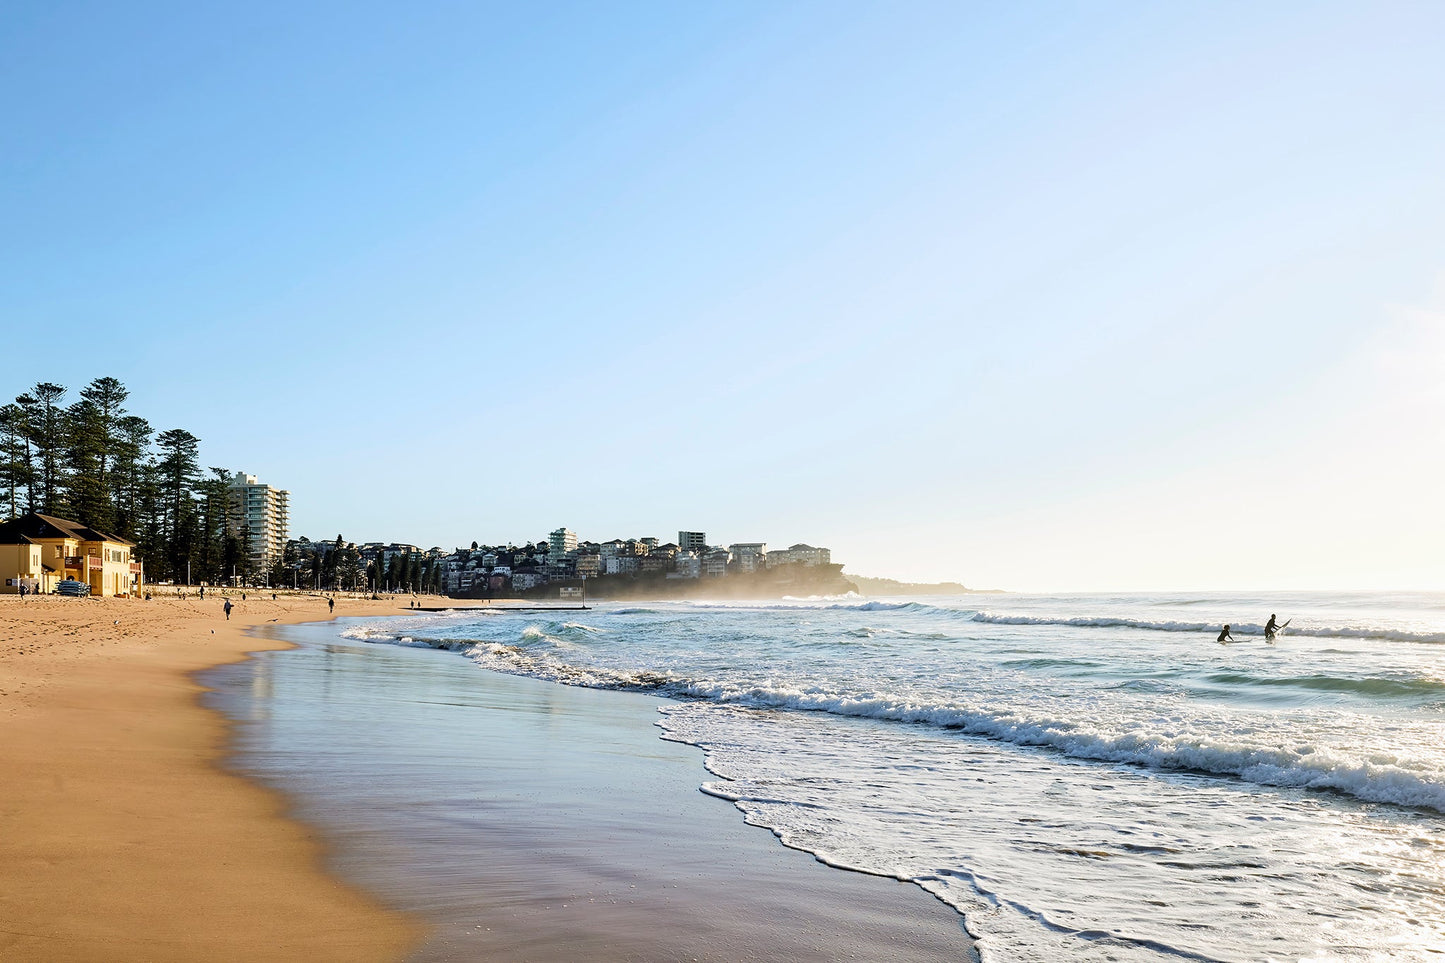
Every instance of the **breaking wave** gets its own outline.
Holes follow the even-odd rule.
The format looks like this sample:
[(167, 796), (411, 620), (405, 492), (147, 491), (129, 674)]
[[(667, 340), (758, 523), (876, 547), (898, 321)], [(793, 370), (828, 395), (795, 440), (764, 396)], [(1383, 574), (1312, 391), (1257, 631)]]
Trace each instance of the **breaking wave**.
[[(629, 671), (574, 664), (529, 644), (546, 638), (542, 630), (527, 626), (521, 644), (435, 640), (490, 669), (583, 687), (645, 692), (676, 699), (705, 701), (748, 708), (818, 712), (944, 729), (1025, 747), (1048, 749), (1076, 759), (1144, 767), (1149, 769), (1230, 777), (1261, 785), (1342, 793), (1366, 802), (1425, 808), (1445, 813), (1445, 783), (1402, 759), (1363, 759), (1309, 747), (1273, 747), (1230, 741), (1225, 737), (1099, 731), (1075, 719), (1037, 717), (946, 702), (928, 703), (876, 694), (853, 694), (769, 684), (749, 685), (687, 676), (667, 671)], [(1417, 691), (1428, 685), (1365, 680), (1361, 685)], [(1300, 684), (1323, 684), (1314, 679)]]
[[(1001, 614), (980, 610), (970, 616), (970, 621), (1000, 625), (1102, 628), (1120, 628), (1177, 633), (1216, 633), (1222, 627), (1216, 622), (1157, 621), (1113, 617), (1069, 617), (1065, 618)], [(1378, 626), (1291, 626), (1284, 630), (1284, 637), (1342, 638), (1349, 639), (1381, 639), (1394, 641), (1435, 644), (1445, 643), (1445, 633), (1412, 631)], [(1264, 623), (1231, 623), (1231, 633), (1238, 635), (1264, 635)]]

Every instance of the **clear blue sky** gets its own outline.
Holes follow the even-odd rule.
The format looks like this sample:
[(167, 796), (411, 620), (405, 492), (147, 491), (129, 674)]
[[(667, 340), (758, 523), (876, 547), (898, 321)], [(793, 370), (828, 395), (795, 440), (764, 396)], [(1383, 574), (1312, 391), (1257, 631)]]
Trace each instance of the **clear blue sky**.
[(112, 374), (132, 388), (131, 411), (201, 436), (203, 463), (244, 470), (292, 491), (294, 534), (443, 544), (534, 539), (563, 524), (592, 539), (706, 530), (712, 540), (826, 544), (853, 573), (1022, 589), (1445, 586), (1445, 283), (1445, 6), (1431, 3), (970, 3), (84, 4), (10, 3), (0, 27), (0, 313), (5, 329), (4, 398), (41, 379), (71, 386)]

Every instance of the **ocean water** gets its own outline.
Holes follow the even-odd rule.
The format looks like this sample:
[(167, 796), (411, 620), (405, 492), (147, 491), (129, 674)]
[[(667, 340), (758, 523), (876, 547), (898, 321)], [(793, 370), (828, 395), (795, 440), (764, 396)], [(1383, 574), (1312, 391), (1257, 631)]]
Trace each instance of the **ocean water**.
[[(748, 821), (832, 865), (913, 882), (962, 912), (984, 960), (1445, 961), (1445, 594), (1292, 594), (1269, 595), (982, 596), (877, 600), (852, 597), (764, 602), (608, 604), (566, 613), (451, 612), (365, 622), (346, 630), (356, 640), (447, 649), (485, 669), (572, 685), (643, 691), (668, 698), (659, 713), (660, 736), (703, 748), (709, 773), (703, 790), (734, 802)], [(1271, 611), (1292, 624), (1273, 645), (1261, 636)], [(1227, 621), (1238, 644), (1214, 642)]]

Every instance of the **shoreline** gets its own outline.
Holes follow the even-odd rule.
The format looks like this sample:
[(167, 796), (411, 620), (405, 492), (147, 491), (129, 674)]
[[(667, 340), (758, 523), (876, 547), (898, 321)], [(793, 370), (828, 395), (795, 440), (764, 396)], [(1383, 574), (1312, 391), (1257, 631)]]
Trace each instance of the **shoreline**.
[(850, 958), (952, 963), (978, 958), (959, 911), (912, 882), (831, 866), (807, 851), (786, 846), (767, 828), (750, 824), (738, 807), (701, 789), (708, 774), (700, 747), (664, 738), (657, 725), (662, 696), (573, 686), (486, 670), (454, 653), (345, 638), (329, 622), (264, 630), (299, 644), (280, 658), (267, 655), (208, 674), (215, 691), (209, 702), (239, 721), (232, 765), (296, 799), (298, 816), (333, 841), (334, 870), (429, 924), (427, 939), (409, 958), (414, 962), (477, 959), (561, 963), (577, 959), (655, 963), (685, 959), (730, 963), (776, 958), (821, 963)]
[[(332, 618), (419, 614), (407, 597), (339, 598), (333, 613), (320, 595), (253, 593), (242, 603), (226, 621), (219, 598), (87, 599), (0, 596), (0, 770), (10, 775), (0, 792), (0, 958), (19, 961), (147, 960), (440, 960), (457, 958), (459, 932), (429, 901), (406, 897), (427, 868), (390, 866), (354, 841), (378, 826), (363, 807), (338, 824), (330, 797), (309, 796), (268, 777), (241, 758), (248, 719), (227, 714), (215, 679), (261, 677), (265, 653), (297, 648), (288, 631), (330, 633)], [(648, 719), (608, 730), (625, 740), (642, 739), (630, 764), (634, 772), (671, 785), (672, 808), (660, 812), (649, 795), (617, 810), (580, 807), (599, 819), (592, 831), (569, 819), (587, 848), (585, 859), (550, 849), (556, 834), (535, 838), (533, 851), (494, 839), (470, 860), (480, 866), (511, 859), (512, 874), (494, 878), (471, 907), (494, 939), (486, 958), (566, 961), (582, 945), (597, 959), (757, 959), (786, 948), (792, 958), (821, 961), (868, 950), (938, 960), (971, 958), (971, 945), (954, 910), (915, 886), (832, 868), (747, 822), (736, 808), (700, 791), (707, 771), (696, 747), (666, 742)], [(532, 743), (535, 750), (568, 761), (535, 787), (546, 794), (594, 769), (598, 747), (576, 733)], [(559, 917), (555, 888), (565, 881), (572, 895), (613, 881), (630, 873), (624, 913), (590, 904), (573, 919)], [(561, 688), (545, 700), (591, 701), (594, 721), (620, 713), (612, 694), (499, 675), (490, 689)], [(515, 893), (539, 851), (559, 875), (522, 905)], [(594, 876), (600, 845), (609, 845), (623, 822), (634, 840), (611, 851), (602, 877)], [(486, 776), (503, 796), (519, 775), (502, 768)], [(678, 855), (700, 836), (709, 839), (699, 862)], [(650, 833), (666, 841), (659, 852), (641, 841)], [(713, 952), (693, 942), (705, 933), (716, 942)], [(672, 772), (654, 769), (657, 760), (670, 756)], [(519, 827), (530, 807), (505, 826)], [(367, 782), (369, 768), (348, 775)]]
[[(325, 870), (326, 844), (313, 829), (292, 818), (292, 800), (225, 767), (232, 736), (231, 720), (200, 703), (206, 690), (195, 674), (287, 644), (247, 633), (265, 624), (330, 619), (324, 598), (294, 594), (274, 601), (255, 592), (243, 603), (226, 620), (218, 598), (88, 599), (0, 596), (0, 770), (6, 773), (0, 801), (0, 957), (18, 962), (142, 958), (159, 961), (220, 960), (393, 960), (421, 942), (423, 925)], [(335, 615), (390, 615), (400, 604), (390, 597), (382, 602), (339, 599)]]

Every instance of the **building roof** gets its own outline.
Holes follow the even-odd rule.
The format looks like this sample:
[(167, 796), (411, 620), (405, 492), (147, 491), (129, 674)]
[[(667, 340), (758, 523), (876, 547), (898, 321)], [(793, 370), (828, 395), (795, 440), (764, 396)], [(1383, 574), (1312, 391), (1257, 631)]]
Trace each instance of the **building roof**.
[(83, 541), (101, 541), (134, 546), (134, 542), (90, 528), (77, 521), (36, 513), (30, 513), (0, 525), (0, 544), (22, 544), (21, 538), (28, 542), (47, 539), (71, 538)]

